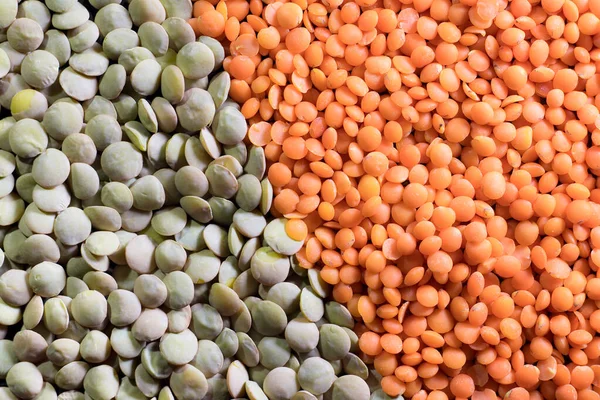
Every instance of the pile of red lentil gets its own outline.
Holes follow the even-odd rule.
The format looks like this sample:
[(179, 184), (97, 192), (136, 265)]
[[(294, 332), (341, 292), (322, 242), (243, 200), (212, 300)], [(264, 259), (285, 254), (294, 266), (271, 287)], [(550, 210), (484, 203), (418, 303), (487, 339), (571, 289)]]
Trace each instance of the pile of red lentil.
[(306, 243), (297, 257), (302, 267), (320, 269), (321, 278), (333, 286), (333, 299), (347, 305), (357, 321), (361, 357), (382, 375), (381, 385), (386, 394), (419, 400), (468, 399), (509, 399), (600, 400), (600, 205), (600, 16), (599, 0), (282, 0), (198, 1), (194, 3), (194, 19), (189, 21), (198, 35), (209, 35), (222, 41), (230, 52), (223, 65), (233, 78), (230, 94), (249, 122), (248, 142), (263, 147), (270, 164), (268, 176), (275, 189), (274, 214), (288, 217), (287, 234)]

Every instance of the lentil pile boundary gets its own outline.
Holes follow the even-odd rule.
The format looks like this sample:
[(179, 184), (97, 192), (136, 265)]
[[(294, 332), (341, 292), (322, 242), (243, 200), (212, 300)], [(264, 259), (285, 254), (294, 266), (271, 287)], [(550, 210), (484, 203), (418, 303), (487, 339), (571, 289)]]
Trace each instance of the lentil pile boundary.
[(333, 286), (332, 298), (347, 306), (356, 321), (362, 360), (378, 372), (385, 394), (415, 399), (600, 399), (599, 281), (600, 176), (600, 2), (591, 0), (359, 0), (223, 1), (201, 0), (194, 2), (194, 17), (188, 21), (198, 35), (208, 35), (221, 41), (228, 52), (223, 65), (232, 77), (231, 94), (249, 123), (248, 142), (263, 147), (268, 161), (268, 178), (274, 188), (273, 214), (290, 218), (285, 232), (306, 243), (296, 257), (301, 267), (319, 271), (322, 280)]

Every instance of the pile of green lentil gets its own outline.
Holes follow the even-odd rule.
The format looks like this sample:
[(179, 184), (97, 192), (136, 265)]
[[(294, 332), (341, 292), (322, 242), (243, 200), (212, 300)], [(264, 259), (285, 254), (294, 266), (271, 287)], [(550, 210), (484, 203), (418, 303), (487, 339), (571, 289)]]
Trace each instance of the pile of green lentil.
[(221, 67), (226, 53), (217, 40), (196, 36), (186, 21), (193, 13), (190, 0), (98, 0), (82, 3), (75, 0), (0, 0), (0, 157), (0, 399), (88, 400), (311, 399), (357, 400), (388, 399), (379, 388), (377, 373), (370, 372), (358, 355), (353, 316), (343, 305), (326, 301), (331, 289), (314, 270), (300, 269), (294, 256), (304, 244), (287, 236), (284, 219), (267, 219), (274, 191), (266, 176), (264, 149), (244, 143), (248, 125), (237, 104), (228, 100), (230, 77)]

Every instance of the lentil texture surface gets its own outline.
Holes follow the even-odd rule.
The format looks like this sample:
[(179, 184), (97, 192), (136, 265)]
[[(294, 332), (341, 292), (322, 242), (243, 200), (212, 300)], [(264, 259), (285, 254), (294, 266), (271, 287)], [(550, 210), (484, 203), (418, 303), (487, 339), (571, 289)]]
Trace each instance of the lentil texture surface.
[(220, 1), (200, 0), (194, 3), (194, 17), (188, 21), (197, 33), (220, 39), (227, 51), (223, 65), (232, 77), (230, 94), (249, 123), (248, 141), (265, 149), (269, 180), (274, 188), (273, 214), (287, 216), (286, 233), (305, 244), (296, 256), (301, 267), (314, 270), (333, 287), (332, 298), (348, 307), (356, 321), (362, 360), (376, 369), (386, 395), (422, 400), (467, 399), (600, 399), (600, 309), (600, 190), (597, 182), (600, 171), (600, 62), (600, 2), (593, 0), (364, 0)]
[(267, 163), (263, 148), (244, 141), (249, 128), (238, 104), (229, 98), (231, 78), (222, 68), (225, 52), (220, 42), (208, 36), (196, 37), (187, 20), (194, 10), (190, 0), (95, 0), (80, 2), (73, 0), (0, 0), (0, 400), (140, 400), (315, 399), (325, 393), (338, 400), (367, 400), (379, 384), (359, 356), (355, 320), (346, 306), (326, 298), (332, 289), (315, 270), (300, 268), (294, 256), (304, 242), (286, 231), (287, 219), (269, 217), (274, 191), (266, 176)]

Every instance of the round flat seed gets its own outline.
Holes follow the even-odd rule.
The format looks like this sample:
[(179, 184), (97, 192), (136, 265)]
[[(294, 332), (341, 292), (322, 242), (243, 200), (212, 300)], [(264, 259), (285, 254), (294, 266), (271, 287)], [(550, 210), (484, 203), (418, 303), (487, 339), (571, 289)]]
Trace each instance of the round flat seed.
[(325, 316), (328, 321), (336, 325), (350, 329), (354, 328), (354, 320), (351, 314), (348, 309), (344, 306), (336, 302), (332, 301), (326, 304), (325, 309)]
[(295, 371), (286, 367), (280, 367), (272, 370), (267, 374), (263, 383), (263, 390), (268, 397), (273, 399), (290, 398), (301, 389), (297, 381), (297, 375)]
[(27, 282), (27, 273), (21, 270), (13, 269), (5, 272), (0, 278), (0, 296), (7, 304), (19, 307), (27, 304), (32, 297), (33, 293)]
[(163, 132), (170, 133), (176, 130), (178, 123), (178, 119), (176, 111), (169, 101), (162, 97), (155, 97), (152, 101), (151, 106), (156, 115), (158, 122), (158, 129)]
[(155, 260), (158, 268), (165, 273), (182, 270), (187, 260), (187, 254), (183, 246), (175, 241), (170, 239), (162, 242), (156, 247), (155, 254)]
[(102, 363), (109, 357), (112, 349), (110, 340), (108, 336), (102, 332), (97, 330), (91, 330), (84, 338), (81, 343), (80, 349), (80, 353), (83, 359), (91, 363)]
[(190, 254), (184, 267), (184, 271), (191, 277), (194, 284), (200, 284), (212, 281), (218, 274), (221, 263), (221, 260), (210, 250), (203, 250), (199, 252)]
[(331, 290), (330, 285), (325, 282), (321, 277), (320, 273), (315, 270), (313, 271), (309, 270), (308, 273), (309, 282), (311, 287), (316, 294), (322, 298), (326, 298), (330, 294)]
[(355, 375), (361, 378), (366, 380), (369, 376), (369, 372), (368, 368), (364, 362), (357, 355), (352, 353), (348, 353), (343, 360), (343, 368), (345, 373), (351, 375)]
[[(190, 16), (174, 15), (170, 15), (162, 24), (169, 36), (170, 46), (173, 50), (178, 51), (186, 44), (195, 41), (196, 36), (190, 26), (185, 20)], [(187, 7), (184, 7), (177, 12), (183, 12)], [(166, 3), (166, 0), (162, 1)]]
[(58, 61), (61, 67), (65, 65), (68, 61), (71, 55), (71, 49), (69, 41), (67, 37), (64, 33), (60, 31), (55, 29), (51, 29), (45, 33), (44, 40), (40, 46), (39, 50), (44, 50), (49, 52), (53, 54)]
[(66, 284), (66, 274), (64, 269), (56, 263), (44, 261), (34, 266), (29, 273), (28, 278), (29, 285), (34, 293), (42, 297), (53, 297), (58, 295), (64, 288)]
[(216, 309), (207, 304), (202, 304), (198, 303), (191, 307), (192, 311), (193, 332), (200, 339), (214, 340), (223, 329), (223, 319)]
[(185, 249), (189, 251), (199, 251), (205, 249), (206, 245), (204, 241), (202, 233), (205, 228), (205, 225), (200, 224), (193, 220), (189, 220), (187, 225), (180, 233), (175, 236), (175, 240)]
[(209, 249), (215, 254), (220, 257), (226, 257), (229, 255), (229, 251), (227, 243), (227, 231), (223, 228), (219, 226), (214, 224), (209, 224), (203, 232), (203, 237), (206, 244)]
[(81, 163), (71, 164), (71, 176), (70, 182), (73, 193), (79, 200), (88, 200), (95, 196), (100, 188), (100, 180), (96, 171), (96, 170), (87, 164)]
[(0, 10), (1, 11), (0, 16), (0, 29), (7, 29), (16, 18), (18, 9), (18, 3), (11, 1), (7, 1), (2, 3)]
[(82, 25), (89, 20), (90, 15), (87, 9), (80, 3), (76, 2), (75, 4), (66, 11), (62, 13), (58, 14), (54, 14), (52, 17), (52, 24), (54, 28), (62, 30), (67, 30), (74, 29)]
[(12, 393), (20, 398), (30, 399), (38, 395), (42, 391), (44, 384), (43, 378), (41, 374), (34, 364), (27, 362), (21, 362), (14, 365), (8, 372), (6, 378), (6, 382), (8, 387)]
[(115, 326), (121, 327), (129, 325), (136, 321), (141, 313), (141, 305), (136, 295), (128, 290), (117, 289), (108, 296), (108, 305), (110, 308), (110, 322)]
[(91, 222), (93, 227), (100, 230), (115, 231), (119, 230), (121, 228), (122, 218), (116, 210), (112, 208), (103, 206), (89, 206), (84, 209), (85, 213)]
[(303, 244), (303, 241), (296, 241), (289, 237), (285, 231), (285, 225), (287, 221), (284, 217), (270, 221), (265, 228), (263, 233), (265, 244), (269, 246), (278, 253), (290, 256), (296, 254), (301, 248)]
[(228, 244), (229, 250), (232, 255), (237, 258), (241, 253), (243, 246), (245, 243), (245, 238), (237, 231), (233, 225), (229, 227), (228, 238)]
[(209, 190), (212, 195), (225, 198), (226, 199), (232, 198), (238, 192), (239, 184), (234, 174), (228, 169), (218, 164), (210, 164), (205, 173), (210, 185), (209, 186)]
[(156, 268), (156, 264), (154, 260), (154, 252), (156, 245), (150, 237), (146, 235), (139, 235), (132, 239), (127, 245), (125, 252), (127, 263), (133, 270), (141, 274), (153, 272)]
[(197, 79), (206, 77), (212, 72), (215, 66), (215, 59), (214, 55), (208, 46), (200, 42), (191, 42), (183, 46), (179, 51), (177, 57), (177, 65), (182, 71), (184, 75), (187, 79)]
[(201, 143), (199, 138), (195, 137), (190, 137), (186, 143), (184, 152), (187, 164), (200, 170), (204, 172), (212, 160), (212, 158), (206, 151)]
[(44, 304), (42, 298), (39, 296), (35, 295), (27, 305), (23, 313), (23, 326), (27, 329), (33, 329), (42, 321), (44, 309)]
[[(45, 212), (60, 212), (65, 210), (70, 205), (71, 197), (66, 186), (62, 184), (51, 188), (46, 189), (38, 185), (34, 188), (32, 196), (33, 196), (33, 200), (39, 209)], [(3, 199), (0, 199), (0, 209), (1, 207), (1, 203)]]
[(193, 88), (186, 91), (181, 102), (176, 106), (176, 110), (181, 126), (188, 131), (198, 131), (208, 126), (212, 121), (215, 115), (215, 106), (209, 93), (205, 90), (198, 88)]
[(347, 355), (350, 350), (351, 344), (350, 338), (346, 333), (343, 328), (332, 324), (325, 324), (320, 327), (320, 333), (319, 348), (320, 352), (325, 359), (330, 361), (341, 360)]
[(246, 382), (249, 381), (249, 376), (247, 371), (244, 365), (240, 361), (236, 360), (230, 364), (227, 370), (227, 387), (230, 395), (234, 398), (239, 398), (245, 395), (246, 391)]
[(119, 382), (118, 375), (114, 368), (108, 365), (100, 365), (90, 369), (85, 376), (83, 384), (85, 390), (89, 395), (92, 398), (96, 400), (109, 400), (115, 397), (118, 392)]
[(183, 167), (177, 171), (175, 178), (175, 184), (179, 192), (184, 196), (195, 196), (202, 197), (208, 192), (209, 184), (205, 174), (198, 168), (189, 165)]
[(283, 309), (276, 304), (270, 301), (260, 301), (250, 310), (251, 312), (253, 323), (253, 327), (260, 333), (266, 336), (274, 336), (283, 332), (287, 324), (287, 317)]
[(337, 400), (348, 400), (352, 399), (361, 400), (368, 400), (370, 397), (370, 391), (366, 382), (357, 376), (351, 375), (346, 375), (336, 379), (333, 385), (332, 399)]
[(67, 390), (72, 390), (81, 388), (83, 384), (85, 376), (90, 368), (86, 362), (76, 361), (63, 366), (54, 376), (54, 381), (59, 388)]
[(25, 207), (23, 200), (14, 192), (0, 199), (0, 226), (8, 226), (13, 224), (19, 220), (24, 213)]
[(298, 311), (301, 290), (295, 283), (289, 282), (281, 282), (271, 287), (267, 295), (266, 300), (272, 301), (280, 306), (288, 314)]
[(167, 292), (167, 297), (165, 303), (167, 307), (173, 310), (178, 310), (190, 305), (194, 299), (194, 284), (189, 275), (181, 271), (174, 271), (167, 274), (163, 279), (163, 283), (165, 284)]
[[(44, 306), (44, 324), (48, 329), (51, 332), (56, 335), (59, 335), (63, 333), (67, 330), (70, 319), (67, 307), (60, 298), (56, 297), (47, 300)], [(79, 350), (79, 345), (77, 345), (77, 351), (76, 356)], [(73, 359), (69, 361), (76, 361)]]
[(174, 208), (161, 210), (154, 214), (151, 223), (156, 232), (163, 236), (173, 236), (178, 233), (181, 232), (186, 225), (187, 221), (187, 215), (183, 208), (176, 207)]
[(123, 377), (120, 382), (119, 389), (116, 396), (116, 399), (125, 399), (138, 400), (142, 400), (146, 398), (145, 396), (138, 387), (134, 385), (128, 377)]
[(126, 358), (133, 358), (138, 356), (142, 351), (145, 345), (145, 342), (139, 342), (133, 335), (129, 328), (113, 328), (110, 337), (111, 348), (120, 356)]
[(17, 121), (10, 129), (9, 138), (10, 146), (14, 154), (20, 157), (29, 158), (37, 156), (47, 148), (48, 144), (48, 137), (42, 126), (38, 121), (31, 119), (25, 119)]
[(189, 330), (185, 330), (180, 333), (168, 333), (160, 340), (160, 352), (170, 365), (183, 365), (192, 361), (198, 349), (198, 341), (195, 335)]
[(244, 169), (245, 173), (251, 174), (255, 176), (259, 179), (263, 178), (266, 171), (266, 160), (263, 148), (262, 147), (252, 146), (249, 151), (248, 155), (248, 159)]
[(206, 377), (210, 378), (219, 373), (223, 367), (224, 357), (219, 347), (214, 342), (207, 340), (200, 340), (194, 357), (191, 361), (191, 364), (201, 371)]
[(256, 344), (250, 336), (244, 332), (237, 332), (236, 334), (238, 338), (239, 344), (238, 352), (236, 354), (236, 358), (243, 362), (246, 366), (250, 367), (254, 367), (258, 365), (260, 356), (258, 348)]
[(122, 181), (126, 181), (135, 177), (141, 172), (143, 165), (142, 154), (131, 143), (123, 142), (120, 142), (109, 145), (102, 154), (101, 159), (102, 168), (107, 175), (111, 180)]
[(148, 49), (156, 56), (163, 56), (167, 52), (169, 45), (169, 38), (167, 32), (159, 23), (153, 21), (149, 21), (139, 25), (138, 34), (142, 46)]
[(124, 184), (120, 182), (109, 182), (104, 185), (101, 191), (101, 200), (104, 205), (113, 208), (118, 212), (123, 212), (129, 210), (133, 205), (133, 196), (129, 188)]
[[(70, 135), (77, 134), (81, 131), (83, 124), (83, 117), (75, 105), (67, 102), (57, 102), (50, 106), (44, 115), (42, 122), (42, 126), (48, 135), (57, 140), (64, 140)], [(63, 142), (63, 153), (68, 154), (66, 148), (67, 144)]]
[(107, 4), (98, 11), (94, 21), (98, 27), (102, 36), (105, 37), (113, 30), (121, 28), (130, 29), (133, 27), (133, 23), (126, 8), (118, 4)]
[(261, 213), (257, 211), (253, 211), (249, 212), (242, 209), (238, 209), (233, 216), (233, 224), (238, 232), (247, 237), (251, 238), (260, 236), (264, 230), (267, 224), (265, 217)]
[(285, 337), (287, 342), (293, 350), (299, 353), (306, 353), (312, 351), (317, 347), (319, 340), (319, 331), (316, 324), (301, 316), (290, 321), (285, 330)]
[[(251, 238), (243, 245), (242, 249), (238, 258), (238, 267), (243, 271), (248, 270), (251, 266), (251, 261), (255, 254), (261, 246), (261, 241), (257, 238)], [(261, 265), (256, 267), (259, 269), (262, 269)], [(279, 257), (275, 257), (276, 261)], [(272, 284), (278, 283), (277, 281)]]
[[(88, 77), (97, 77), (103, 75), (106, 71), (109, 65), (109, 59), (104, 54), (100, 45), (96, 43), (96, 44), (80, 53), (75, 54), (70, 58), (69, 63), (70, 67), (77, 72)], [(96, 83), (96, 89), (97, 87), (97, 81)]]
[(112, 232), (107, 232), (99, 231), (93, 233), (86, 239), (85, 244), (86, 248), (93, 254), (99, 256), (108, 255), (112, 254), (119, 249), (120, 243), (119, 238)]
[(255, 252), (251, 259), (251, 268), (252, 274), (257, 281), (263, 284), (271, 286), (284, 281), (289, 273), (290, 266), (288, 258), (282, 255), (277, 253), (268, 247), (262, 247)]
[(213, 161), (211, 164), (220, 165), (226, 168), (233, 173), (233, 174), (237, 179), (241, 176), (243, 172), (243, 168), (241, 164), (234, 157), (227, 155), (223, 155)]
[(71, 48), (74, 52), (80, 53), (93, 46), (96, 42), (99, 37), (99, 30), (96, 24), (92, 21), (86, 21), (85, 23), (74, 29), (68, 32), (68, 37)]
[(17, 51), (25, 54), (37, 49), (42, 43), (44, 35), (42, 28), (37, 21), (29, 18), (17, 18), (9, 27), (6, 33), (6, 38), (11, 47)]
[(87, 123), (95, 117), (99, 115), (104, 114), (110, 116), (116, 120), (118, 116), (114, 104), (110, 100), (105, 98), (101, 96), (94, 96), (94, 98), (84, 103), (84, 121)]
[(135, 66), (130, 76), (130, 81), (133, 88), (137, 93), (143, 96), (148, 96), (157, 91), (160, 85), (160, 78), (162, 73), (162, 69), (159, 63), (155, 60), (151, 59), (147, 59), (142, 61)]
[(172, 104), (177, 104), (183, 99), (185, 90), (185, 81), (183, 73), (178, 66), (170, 65), (165, 68), (162, 72), (161, 79), (161, 90), (162, 96)]
[(158, 129), (158, 121), (155, 113), (150, 104), (147, 100), (142, 98), (138, 101), (138, 105), (137, 110), (140, 121), (149, 132), (156, 133)]
[(51, 23), (51, 16), (49, 11), (46, 5), (41, 2), (36, 0), (29, 3), (20, 4), (19, 9), (17, 16), (19, 18), (29, 18), (37, 22), (45, 33), (50, 27)]
[(117, 112), (118, 118), (119, 123), (125, 123), (132, 120), (136, 119), (138, 115), (137, 104), (135, 100), (131, 96), (122, 93), (117, 99), (113, 100), (113, 104)]
[(111, 100), (116, 99), (120, 95), (124, 88), (126, 83), (126, 70), (122, 65), (118, 64), (113, 64), (108, 67), (106, 71), (102, 77), (99, 84), (99, 93), (104, 97)]
[(259, 288), (259, 284), (254, 278), (249, 270), (246, 270), (239, 274), (233, 283), (232, 289), (241, 297), (239, 298), (245, 298), (256, 294)]
[(180, 133), (172, 136), (168, 141), (166, 145), (165, 154), (165, 158), (167, 163), (173, 170), (177, 170), (181, 168), (186, 165), (185, 156), (185, 144), (189, 137), (190, 136)]
[(192, 218), (197, 221), (201, 223), (206, 223), (210, 222), (213, 218), (212, 211), (208, 202), (200, 197), (192, 196), (186, 196), (180, 199), (180, 204), (187, 214)]
[[(21, 65), (21, 74), (27, 83), (31, 86), (37, 89), (43, 89), (48, 87), (56, 81), (59, 71), (59, 62), (53, 54), (47, 51), (41, 50), (37, 50), (28, 54), (24, 59)], [(0, 59), (2, 59), (1, 53), (0, 55)], [(7, 58), (6, 53), (3, 53)]]
[(250, 212), (259, 206), (262, 196), (262, 190), (261, 183), (255, 176), (247, 174), (238, 178), (239, 189), (235, 197), (236, 203), (244, 210)]
[(144, 367), (150, 376), (156, 379), (166, 379), (171, 375), (173, 368), (169, 364), (160, 351), (158, 342), (148, 343), (142, 351), (141, 362)]
[(170, 383), (170, 387), (177, 399), (182, 400), (191, 400), (200, 399), (204, 397), (208, 391), (208, 383), (203, 373), (193, 366), (188, 364), (175, 370), (171, 376), (169, 383)]
[[(0, 177), (4, 178), (11, 175), (15, 169), (16, 165), (15, 156), (7, 151), (3, 150), (0, 150)], [(2, 126), (1, 120), (0, 122), (0, 126)]]
[(38, 185), (39, 185), (47, 189), (60, 185), (66, 181), (70, 172), (70, 164), (68, 158), (61, 151), (54, 149), (47, 149), (34, 160), (33, 165), (32, 174)]
[(110, 262), (107, 256), (97, 256), (93, 254), (83, 245), (81, 247), (81, 255), (86, 264), (92, 269), (94, 270), (103, 272), (108, 270)]
[[(242, 141), (247, 131), (247, 125), (244, 116), (236, 109), (232, 107), (225, 107), (216, 113), (212, 128), (218, 141), (225, 145), (233, 145)], [(209, 93), (210, 91), (210, 85), (209, 87)]]
[(322, 299), (317, 296), (312, 289), (308, 288), (303, 288), (301, 293), (300, 302), (300, 308), (303, 315), (310, 321), (315, 322), (320, 320), (323, 316), (325, 311)]
[[(21, 75), (12, 71), (2, 79), (4, 93), (0, 94), (0, 105), (7, 109), (10, 109), (12, 99), (17, 92), (30, 88)], [(9, 57), (14, 68), (22, 62), (24, 55), (11, 48), (9, 44), (5, 42), (6, 43), (0, 43), (0, 47)]]
[(172, 333), (179, 333), (183, 331), (188, 328), (191, 322), (192, 315), (190, 305), (178, 310), (170, 310), (167, 315), (169, 323), (168, 327), (168, 331)]
[(132, 326), (132, 332), (135, 338), (139, 341), (151, 342), (161, 338), (166, 332), (168, 325), (168, 319), (166, 313), (160, 309), (145, 309)]
[(165, 191), (163, 186), (159, 179), (152, 175), (147, 175), (135, 181), (130, 187), (133, 198), (133, 205), (136, 209), (146, 211), (158, 210), (165, 204)]
[(317, 396), (316, 398), (312, 393), (302, 390), (293, 395), (291, 399), (292, 400), (317, 400)]
[(59, 77), (60, 86), (68, 96), (79, 101), (84, 101), (93, 98), (98, 89), (98, 82), (96, 78), (92, 76), (86, 76), (78, 72), (70, 66), (62, 71)]
[(225, 57), (225, 52), (223, 47), (220, 42), (213, 38), (208, 36), (199, 36), (198, 41), (204, 44), (210, 48), (215, 58), (215, 66), (218, 70), (222, 65), (223, 61)]
[(102, 36), (104, 37), (103, 44), (103, 49), (106, 56), (111, 60), (116, 61), (124, 51), (139, 46), (140, 41), (137, 33), (129, 28), (119, 28), (112, 30), (107, 34), (103, 33)]
[(90, 290), (78, 294), (71, 302), (71, 312), (75, 321), (79, 323), (82, 326), (91, 328), (100, 326), (103, 322), (107, 315), (107, 302), (104, 296), (99, 291)]
[(158, 132), (159, 133), (152, 134), (148, 140), (147, 147), (147, 155), (148, 159), (152, 165), (156, 168), (162, 168), (167, 166), (166, 159), (166, 144), (170, 137), (164, 133)]
[(269, 369), (273, 369), (279, 367), (284, 367), (290, 358), (291, 353), (290, 348), (285, 339), (272, 337), (265, 337), (258, 343), (258, 348), (260, 355), (260, 361), (262, 365)]
[(220, 143), (216, 139), (212, 132), (207, 128), (201, 130), (199, 135), (200, 141), (205, 152), (209, 154), (214, 160), (221, 156), (222, 152), (222, 147)]

